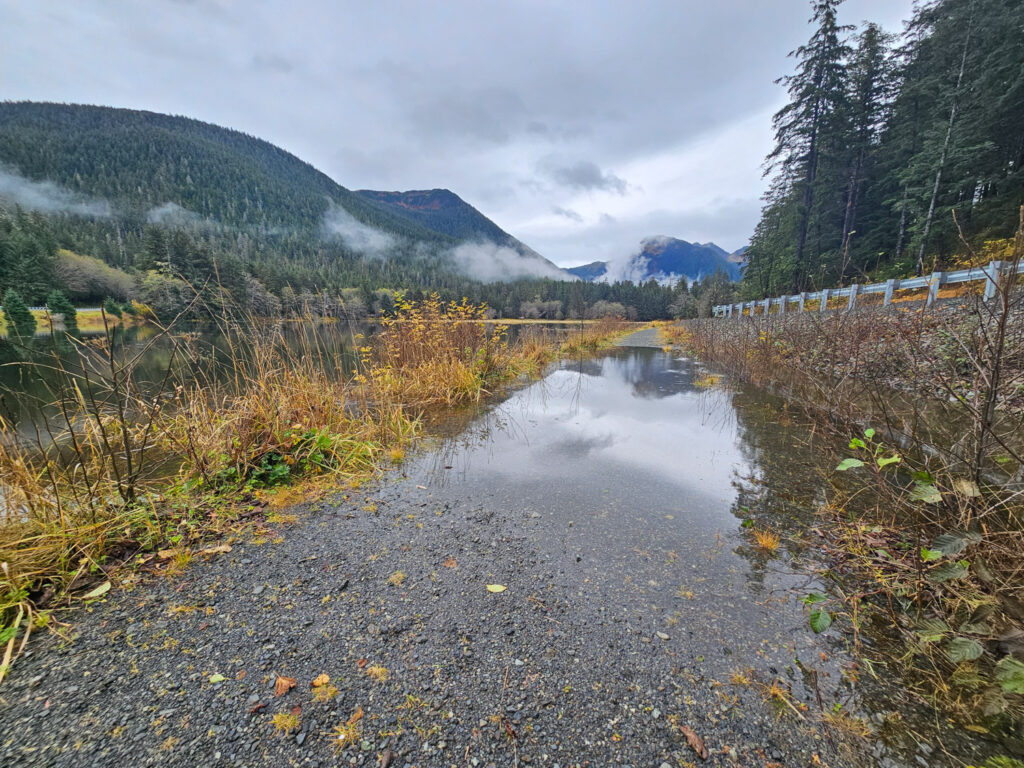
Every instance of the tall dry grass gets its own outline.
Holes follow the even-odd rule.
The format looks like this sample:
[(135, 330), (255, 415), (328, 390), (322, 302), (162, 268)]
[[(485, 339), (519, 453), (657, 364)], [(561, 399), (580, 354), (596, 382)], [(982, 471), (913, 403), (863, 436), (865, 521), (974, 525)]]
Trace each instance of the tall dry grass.
[(931, 308), (905, 305), (824, 314), (808, 313), (694, 321), (687, 324), (692, 352), (737, 377), (780, 392), (804, 407), (817, 429), (835, 436), (828, 512), (834, 524), (829, 528), (840, 557), (831, 574), (841, 577), (834, 610), (848, 616), (856, 639), (874, 616), (876, 626), (889, 627), (895, 644), (870, 650), (875, 662), (902, 671), (921, 698), (990, 733), (1007, 736), (1024, 726), (1024, 571), (1019, 556), (1024, 547), (1024, 291), (1014, 268), (1024, 260), (1024, 208), (1010, 259), (1014, 269), (1001, 278), (993, 301), (967, 294)]
[[(75, 345), (74, 365), (59, 354), (18, 364), (51, 382), (46, 412), (32, 440), (0, 420), (0, 649), (0, 680), (35, 626), (47, 624), (47, 607), (68, 605), (72, 597), (103, 584), (114, 567), (137, 554), (171, 544), (186, 550), (231, 522), (231, 505), (254, 489), (274, 488), (320, 474), (358, 483), (377, 474), (417, 434), (422, 414), (477, 400), (521, 375), (537, 374), (556, 355), (595, 350), (625, 327), (618, 321), (590, 323), (563, 342), (541, 332), (524, 333), (511, 345), (503, 327), (485, 320), (485, 308), (464, 302), (444, 304), (435, 295), (424, 302), (401, 301), (373, 339), (360, 350), (362, 369), (354, 378), (328, 349), (313, 322), (299, 344), (285, 342), (281, 324), (224, 316), (217, 322), (226, 345), (217, 355), (198, 346), (192, 334), (178, 332), (175, 323), (154, 333), (141, 353), (116, 347), (110, 332), (98, 342), (55, 337), (55, 343)], [(171, 342), (163, 377), (157, 382), (140, 383), (136, 369), (152, 345)]]

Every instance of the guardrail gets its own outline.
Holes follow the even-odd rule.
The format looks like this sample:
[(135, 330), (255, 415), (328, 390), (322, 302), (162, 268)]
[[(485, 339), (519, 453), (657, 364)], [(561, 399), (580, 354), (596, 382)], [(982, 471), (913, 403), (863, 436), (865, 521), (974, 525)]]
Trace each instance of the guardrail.
[[(891, 304), (895, 291), (929, 288), (925, 305), (930, 306), (937, 300), (940, 287), (947, 285), (985, 280), (984, 300), (995, 298), (999, 278), (1011, 265), (1001, 261), (992, 261), (987, 266), (947, 272), (934, 272), (929, 276), (904, 279), (890, 279), (885, 282), (867, 285), (855, 284), (839, 289), (825, 289), (815, 292), (807, 292), (762, 300), (713, 306), (714, 317), (729, 317), (747, 314), (753, 316), (759, 307), (764, 315), (770, 313), (772, 308), (778, 306), (778, 313), (784, 313), (790, 304), (798, 305), (798, 311), (804, 311), (806, 302), (820, 300), (818, 311), (825, 312), (830, 299), (848, 297), (847, 310), (855, 309), (858, 296), (869, 294), (884, 294), (883, 307)], [(1024, 262), (1019, 262), (1016, 269), (1018, 274), (1024, 273)]]

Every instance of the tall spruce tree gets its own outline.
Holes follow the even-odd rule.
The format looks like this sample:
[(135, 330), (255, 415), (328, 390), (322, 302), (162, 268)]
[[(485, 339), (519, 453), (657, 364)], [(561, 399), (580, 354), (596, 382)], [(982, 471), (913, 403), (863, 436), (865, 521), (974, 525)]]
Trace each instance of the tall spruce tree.
[(3, 310), (7, 328), (8, 337), (24, 342), (28, 341), (34, 336), (37, 326), (36, 319), (18, 292), (13, 289), (6, 289), (3, 298)]

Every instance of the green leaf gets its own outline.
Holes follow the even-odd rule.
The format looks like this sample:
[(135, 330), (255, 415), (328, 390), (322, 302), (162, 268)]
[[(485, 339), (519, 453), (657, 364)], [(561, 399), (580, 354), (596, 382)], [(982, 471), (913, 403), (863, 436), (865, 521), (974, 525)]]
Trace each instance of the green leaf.
[(816, 634), (820, 634), (828, 629), (832, 622), (832, 616), (828, 611), (821, 609), (815, 609), (811, 611), (809, 618), (809, 623), (812, 629)]
[(741, 528), (752, 528), (755, 524), (754, 520), (750, 518), (745, 518), (741, 523)]
[(111, 589), (111, 583), (107, 581), (81, 597), (85, 600), (95, 599), (101, 597)]
[(946, 622), (940, 619), (932, 619), (925, 619), (920, 622), (916, 630), (922, 642), (929, 643), (939, 642), (950, 630)]
[(980, 642), (972, 638), (959, 637), (955, 637), (947, 644), (946, 649), (947, 656), (955, 663), (974, 660), (978, 658), (982, 655), (984, 649)]
[(992, 627), (988, 624), (982, 621), (983, 622), (969, 623), (962, 625), (959, 631), (966, 634), (989, 635), (993, 632)]
[(1024, 663), (1021, 663), (1011, 656), (1006, 656), (997, 663), (995, 670), (995, 675), (997, 680), (1004, 691), (1008, 693), (1024, 693)]
[(852, 438), (849, 444), (849, 449), (865, 448), (867, 447), (864, 441), (858, 438)]
[(928, 483), (921, 482), (917, 482), (910, 494), (911, 501), (919, 501), (930, 504), (936, 504), (941, 502), (942, 498), (941, 494), (935, 486)]
[(840, 462), (836, 469), (838, 471), (846, 471), (853, 468), (864, 467), (864, 462), (858, 459), (852, 458), (847, 458)]
[(208, 679), (208, 683), (214, 684), (224, 682), (227, 678), (223, 675), (218, 673), (211, 675)]
[(877, 459), (877, 464), (881, 469), (891, 464), (897, 463), (901, 461), (901, 457), (898, 455), (894, 455), (890, 457), (885, 457)]
[(966, 561), (961, 561), (954, 563), (950, 563), (941, 565), (929, 571), (927, 575), (930, 580), (937, 582), (943, 582), (965, 578), (968, 574), (968, 569)]
[(7, 644), (17, 633), (17, 626), (12, 625), (3, 628), (0, 632), (0, 644)]
[(934, 478), (929, 472), (925, 471), (919, 471), (913, 473), (912, 477), (916, 482), (923, 483), (931, 484), (935, 482)]
[(924, 562), (931, 562), (939, 559), (943, 556), (943, 552), (922, 547), (921, 550), (921, 557)]
[(873, 439), (876, 432), (873, 428), (869, 428), (864, 430), (865, 437), (869, 440)]
[(947, 532), (935, 537), (932, 542), (932, 548), (937, 550), (946, 555), (954, 555), (958, 554), (962, 551), (970, 544), (975, 544), (980, 542), (981, 536), (975, 533)]
[(809, 606), (825, 602), (827, 601), (827, 597), (819, 593), (810, 593), (800, 599), (804, 604)]

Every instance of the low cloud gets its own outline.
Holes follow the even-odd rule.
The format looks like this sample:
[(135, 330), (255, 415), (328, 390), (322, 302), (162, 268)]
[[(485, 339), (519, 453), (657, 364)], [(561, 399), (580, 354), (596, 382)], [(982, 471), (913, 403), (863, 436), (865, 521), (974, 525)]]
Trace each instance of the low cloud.
[(625, 196), (628, 186), (627, 181), (610, 172), (605, 172), (596, 164), (590, 161), (583, 160), (570, 163), (559, 163), (551, 158), (541, 163), (541, 170), (557, 183), (568, 188), (587, 191), (599, 190), (612, 192)]
[(147, 211), (147, 223), (170, 226), (193, 225), (203, 222), (202, 217), (195, 213), (173, 202), (168, 201)]
[(324, 229), (329, 235), (338, 237), (348, 249), (366, 256), (383, 257), (398, 244), (398, 239), (394, 236), (365, 224), (359, 221), (341, 207), (332, 205), (324, 217)]
[(538, 256), (536, 257), (526, 256), (512, 248), (485, 241), (462, 243), (448, 252), (448, 256), (458, 270), (470, 277), (485, 282), (507, 281), (528, 278), (544, 277), (559, 280), (572, 280), (577, 279)]
[(113, 211), (107, 201), (78, 194), (49, 181), (32, 181), (10, 170), (0, 168), (0, 199), (5, 199), (18, 205), (27, 210), (48, 213), (64, 213), (81, 216), (94, 217), (109, 217)]
[(574, 210), (565, 208), (559, 206), (555, 206), (551, 209), (554, 214), (578, 223), (583, 223), (584, 220), (581, 214), (580, 214)]

